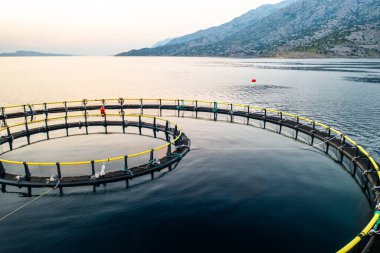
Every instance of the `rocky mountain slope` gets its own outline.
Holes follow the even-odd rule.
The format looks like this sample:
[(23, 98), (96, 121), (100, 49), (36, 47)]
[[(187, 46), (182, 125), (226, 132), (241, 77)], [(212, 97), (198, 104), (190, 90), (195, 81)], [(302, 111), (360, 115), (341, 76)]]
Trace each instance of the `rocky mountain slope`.
[(242, 30), (248, 26), (256, 23), (261, 19), (270, 15), (281, 9), (294, 3), (299, 0), (287, 0), (277, 4), (267, 4), (257, 8), (249, 11), (243, 15), (234, 19), (231, 21), (222, 25), (198, 31), (192, 34), (187, 35), (177, 38), (171, 40), (167, 45), (171, 45), (180, 44), (184, 43), (191, 42), (193, 47), (195, 44), (201, 45), (214, 43), (224, 39), (233, 34)]
[(177, 38), (160, 47), (135, 50), (119, 54), (120, 56), (139, 55), (198, 56), (237, 56), (241, 57), (264, 56), (301, 57), (380, 57), (380, 0), (289, 0), (276, 5), (265, 5), (249, 12), (242, 16), (222, 25)]

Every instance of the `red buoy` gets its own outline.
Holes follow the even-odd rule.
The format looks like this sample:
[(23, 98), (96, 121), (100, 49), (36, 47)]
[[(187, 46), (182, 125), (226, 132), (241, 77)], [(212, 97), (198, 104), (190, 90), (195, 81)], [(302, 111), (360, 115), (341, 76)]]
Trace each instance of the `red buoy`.
[(103, 105), (100, 109), (100, 113), (103, 115), (105, 115), (105, 108)]
[(252, 79), (251, 82), (254, 83), (256, 82), (256, 79)]

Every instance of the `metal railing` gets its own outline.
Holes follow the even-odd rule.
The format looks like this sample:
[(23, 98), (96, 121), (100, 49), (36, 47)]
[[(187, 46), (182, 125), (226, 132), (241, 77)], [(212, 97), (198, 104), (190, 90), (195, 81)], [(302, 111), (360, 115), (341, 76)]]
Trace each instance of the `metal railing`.
[[(174, 137), (174, 139), (160, 146), (149, 149), (136, 153), (113, 157), (102, 159), (93, 160), (77, 161), (63, 161), (59, 162), (61, 166), (76, 165), (85, 165), (85, 164), (109, 162), (126, 159), (125, 157), (131, 158), (151, 153), (153, 151), (157, 151), (166, 148), (170, 145), (174, 145), (178, 141), (182, 134), (182, 130), (178, 128), (178, 125), (171, 121), (158, 117), (146, 115), (129, 114), (123, 115), (123, 122), (126, 117), (134, 117), (139, 118), (139, 122), (142, 123), (140, 118), (146, 118), (154, 120), (154, 125), (158, 121), (164, 122), (168, 128), (173, 128), (177, 129), (177, 133)], [(63, 119), (67, 120), (71, 118), (83, 118), (83, 115), (70, 115), (68, 116), (57, 117), (51, 118), (43, 119), (32, 121), (27, 121), (23, 123), (19, 123), (0, 128), (0, 132), (12, 133), (9, 131), (13, 128), (20, 126), (28, 126), (39, 123), (44, 122), (42, 123)], [(22, 165), (45, 166), (55, 166), (57, 162), (42, 162), (20, 161), (1, 159), (0, 158), (0, 162), (8, 164)], [(112, 116), (120, 117), (120, 114), (87, 114), (85, 118), (92, 117), (100, 117), (104, 118)]]
[[(125, 109), (140, 109), (142, 114), (144, 109), (165, 109), (181, 111), (192, 111), (196, 113), (201, 112), (201, 109), (207, 108), (204, 112), (214, 113), (215, 116), (222, 111), (231, 116), (231, 121), (235, 113), (239, 112), (249, 116), (253, 113), (257, 113), (261, 114), (264, 120), (270, 117), (275, 117), (281, 120), (290, 120), (296, 122), (297, 126), (307, 125), (311, 125), (314, 130), (322, 130), (328, 132), (329, 135), (333, 133), (338, 136), (342, 144), (349, 144), (356, 149), (357, 157), (368, 160), (368, 170), (373, 171), (376, 175), (377, 182), (380, 182), (380, 170), (378, 165), (370, 154), (360, 145), (353, 140), (348, 136), (336, 129), (314, 120), (278, 110), (256, 106), (204, 100), (174, 99), (144, 98), (115, 98), (113, 99), (98, 99), (86, 100), (88, 99), (59, 102), (40, 103), (2, 107), (0, 117), (4, 125), (1, 131), (7, 131), (7, 122), (12, 118), (16, 119), (24, 114), (25, 118), (35, 115), (45, 115), (48, 119), (48, 114), (55, 113), (65, 113), (67, 118), (68, 112), (72, 110), (77, 111), (97, 110), (101, 106), (111, 110), (119, 110), (119, 115), (123, 115)], [(361, 233), (345, 246), (337, 252), (339, 253), (351, 252), (356, 249), (363, 238), (367, 236), (379, 219), (379, 213), (375, 212), (372, 218), (368, 224), (361, 232)], [(51, 106), (56, 106), (61, 105), (64, 106), (51, 108)], [(96, 162), (102, 162), (106, 159), (101, 159)], [(120, 156), (112, 159), (122, 159)], [(18, 123), (19, 126), (26, 123)], [(87, 163), (90, 161), (82, 161)]]

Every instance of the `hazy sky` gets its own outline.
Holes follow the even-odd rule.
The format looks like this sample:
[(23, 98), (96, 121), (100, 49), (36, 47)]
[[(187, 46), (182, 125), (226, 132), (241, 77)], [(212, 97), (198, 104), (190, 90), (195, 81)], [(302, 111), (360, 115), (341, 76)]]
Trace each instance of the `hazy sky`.
[(51, 52), (88, 55), (109, 55), (135, 48), (148, 47), (160, 40), (187, 34), (202, 29), (221, 24), (263, 4), (280, 2), (282, 0), (193, 0), (189, 1), (173, 0), (0, 0), (0, 52), (12, 52), (18, 50), (32, 50), (44, 52)]

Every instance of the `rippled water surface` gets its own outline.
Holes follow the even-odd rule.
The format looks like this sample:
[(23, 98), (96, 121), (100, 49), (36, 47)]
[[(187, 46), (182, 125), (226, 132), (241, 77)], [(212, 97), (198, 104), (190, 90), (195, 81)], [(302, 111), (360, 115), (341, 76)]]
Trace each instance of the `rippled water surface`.
[[(192, 150), (172, 172), (164, 174), (154, 180), (132, 180), (132, 188), (124, 189), (124, 183), (99, 187), (96, 193), (89, 189), (68, 189), (62, 197), (52, 192), (2, 221), (0, 225), (0, 252), (106, 252), (188, 252), (192, 251), (227, 252), (333, 252), (357, 234), (367, 222), (371, 213), (365, 197), (349, 174), (332, 160), (315, 150), (304, 149), (305, 145), (269, 131), (237, 124), (173, 117), (192, 140)], [(18, 104), (88, 98), (153, 97), (204, 99), (252, 104), (279, 109), (309, 117), (340, 129), (364, 146), (375, 158), (379, 159), (380, 89), (380, 60), (305, 60), (190, 58), (47, 57), (43, 58), (0, 58), (0, 105)], [(159, 145), (163, 141), (134, 135), (98, 135), (94, 134), (43, 142), (3, 155), (13, 159), (88, 159), (92, 157), (117, 155), (126, 150), (133, 151)], [(0, 216), (5, 215), (28, 201), (17, 188), (8, 188), (9, 192), (0, 194)], [(258, 83), (250, 82), (254, 77)]]

